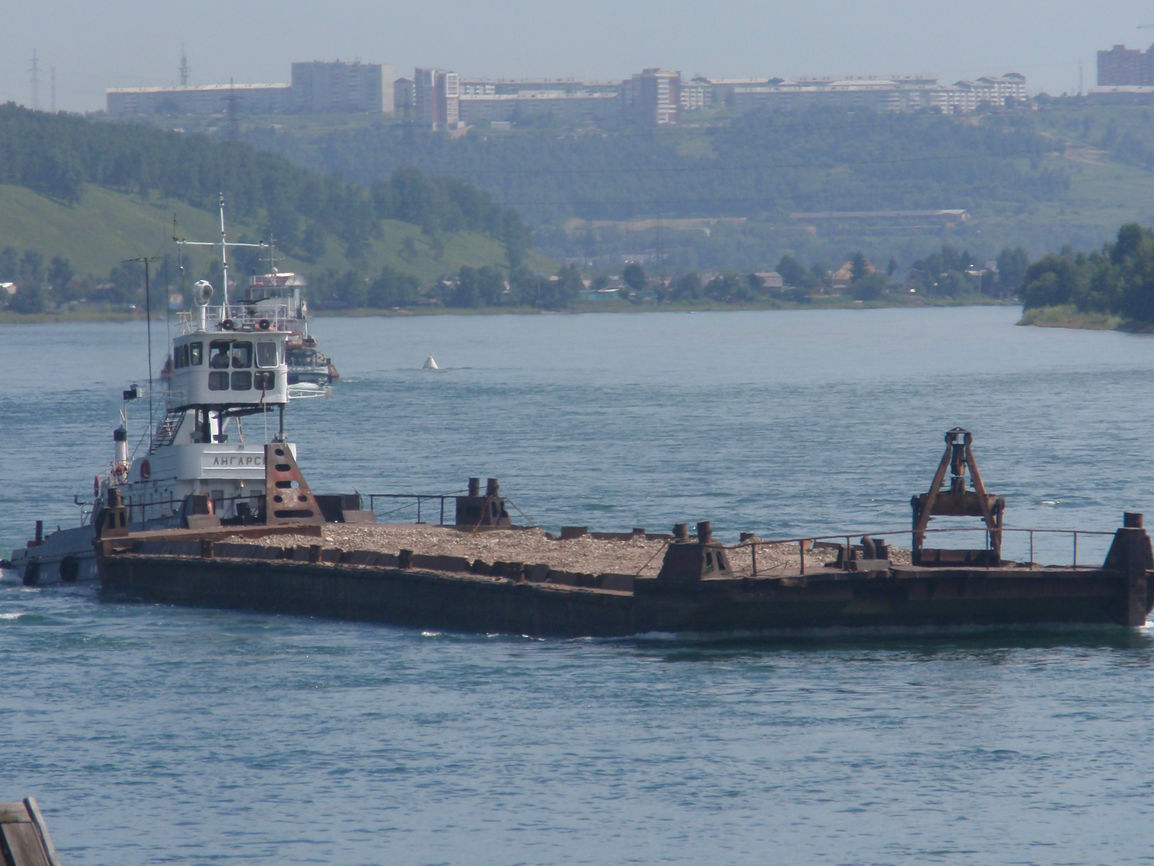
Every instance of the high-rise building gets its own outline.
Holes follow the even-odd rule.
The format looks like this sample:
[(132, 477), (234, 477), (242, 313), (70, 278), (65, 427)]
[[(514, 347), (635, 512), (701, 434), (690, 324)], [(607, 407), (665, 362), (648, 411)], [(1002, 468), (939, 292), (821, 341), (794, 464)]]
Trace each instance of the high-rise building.
[(313, 61), (291, 63), (292, 91), (295, 110), (301, 113), (355, 113), (360, 112), (393, 113), (392, 67), (379, 64)]
[(460, 125), (460, 77), (458, 73), (429, 68), (416, 68), (414, 78), (415, 123), (433, 130), (448, 130), (457, 129)]
[(648, 125), (672, 125), (678, 122), (680, 110), (680, 73), (663, 71), (657, 68), (646, 68), (639, 74), (634, 74), (631, 79), (623, 83), (623, 107), (627, 117)]
[(1144, 52), (1136, 49), (1129, 49), (1119, 44), (1112, 47), (1109, 51), (1101, 50), (1097, 52), (1097, 83), (1099, 87), (1112, 86), (1154, 86), (1154, 46)]

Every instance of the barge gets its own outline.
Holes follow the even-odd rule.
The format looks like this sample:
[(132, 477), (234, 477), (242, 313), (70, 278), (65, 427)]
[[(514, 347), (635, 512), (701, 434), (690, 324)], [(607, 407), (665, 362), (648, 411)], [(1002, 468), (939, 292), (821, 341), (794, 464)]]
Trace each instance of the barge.
[[(122, 596), (156, 602), (371, 621), (415, 627), (546, 636), (622, 636), (655, 632), (761, 631), (855, 627), (1113, 623), (1130, 627), (1142, 626), (1154, 605), (1154, 558), (1141, 513), (1126, 513), (1101, 566), (1048, 566), (1002, 559), (1004, 500), (986, 491), (971, 450), (972, 434), (958, 427), (946, 433), (946, 448), (928, 491), (912, 498), (911, 548), (900, 552), (871, 534), (845, 544), (818, 544), (808, 540), (766, 541), (746, 534), (736, 546), (716, 541), (708, 521), (698, 522), (695, 534), (679, 523), (671, 533), (591, 533), (583, 527), (570, 527), (524, 554), (517, 533), (544, 533), (514, 527), (495, 478), (482, 493), (476, 478), (457, 500), (454, 525), (390, 549), (387, 544), (357, 544), (389, 535), (353, 497), (337, 497), (335, 520), (354, 523), (334, 543), (332, 528), (317, 518), (271, 526), (222, 527), (140, 532), (115, 529), (98, 540), (97, 559), (103, 589)], [(935, 516), (979, 518), (984, 544), (967, 550), (927, 547)], [(598, 554), (595, 567), (572, 563), (571, 551), (579, 544)], [(652, 561), (639, 568), (622, 554), (628, 547), (644, 547)], [(488, 542), (489, 557), (476, 556), (466, 542), (482, 538)], [(460, 543), (457, 552), (444, 542), (455, 535)]]

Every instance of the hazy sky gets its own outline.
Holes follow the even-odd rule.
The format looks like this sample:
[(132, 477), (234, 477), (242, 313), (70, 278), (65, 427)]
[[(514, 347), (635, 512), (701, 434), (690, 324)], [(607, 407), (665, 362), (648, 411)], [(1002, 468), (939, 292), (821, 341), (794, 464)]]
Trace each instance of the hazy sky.
[(1030, 92), (1077, 93), (1081, 61), (1087, 89), (1096, 83), (1096, 51), (1120, 43), (1145, 49), (1154, 41), (1154, 15), (1154, 3), (1129, 0), (970, 0), (964, 3), (917, 0), (609, 0), (452, 0), (332, 0), (313, 4), (298, 0), (196, 0), (179, 3), (138, 0), (98, 3), (87, 0), (10, 0), (0, 20), (0, 101), (33, 105), (33, 51), (39, 59), (39, 107), (76, 111), (102, 110), (107, 88), (178, 84), (182, 43), (188, 58), (191, 84), (289, 82), (291, 61), (356, 60), (393, 65), (394, 76), (411, 75), (414, 66), (438, 66), (472, 77), (620, 79), (649, 66), (714, 77), (935, 73), (943, 83), (1012, 71), (1026, 74)]

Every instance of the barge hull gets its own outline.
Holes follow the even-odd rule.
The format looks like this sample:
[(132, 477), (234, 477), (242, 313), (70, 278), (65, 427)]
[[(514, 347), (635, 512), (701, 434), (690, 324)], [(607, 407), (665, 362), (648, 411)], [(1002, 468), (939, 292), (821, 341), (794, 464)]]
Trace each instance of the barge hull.
[(668, 585), (656, 578), (637, 578), (631, 591), (531, 582), (526, 580), (409, 568), (359, 566), (337, 562), (308, 563), (265, 559), (233, 559), (115, 553), (101, 557), (102, 586), (113, 594), (161, 603), (294, 614), (463, 631), (560, 636), (621, 636), (652, 632), (722, 632), (844, 627), (999, 625), (1042, 623), (1142, 625), (1150, 611), (1151, 579), (1148, 571), (967, 568), (904, 573), (898, 570), (878, 574), (706, 579), (691, 585)]
[(113, 556), (102, 560), (102, 589), (130, 598), (177, 605), (247, 610), (393, 624), (405, 626), (519, 634), (613, 636), (634, 633), (631, 593), (607, 591), (582, 591), (568, 587), (414, 569), (381, 568), (251, 560), (198, 559), (186, 557)]

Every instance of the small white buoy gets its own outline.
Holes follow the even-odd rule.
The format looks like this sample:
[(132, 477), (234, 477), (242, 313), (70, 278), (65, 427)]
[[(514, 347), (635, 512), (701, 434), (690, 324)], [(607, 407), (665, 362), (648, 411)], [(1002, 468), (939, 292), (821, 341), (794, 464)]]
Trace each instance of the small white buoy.
[(423, 365), (422, 369), (427, 370), (439, 370), (438, 365), (434, 357), (430, 354), (425, 361)]

